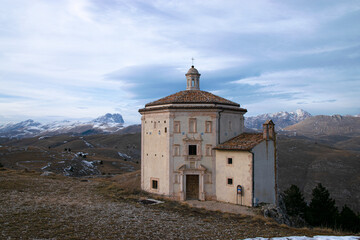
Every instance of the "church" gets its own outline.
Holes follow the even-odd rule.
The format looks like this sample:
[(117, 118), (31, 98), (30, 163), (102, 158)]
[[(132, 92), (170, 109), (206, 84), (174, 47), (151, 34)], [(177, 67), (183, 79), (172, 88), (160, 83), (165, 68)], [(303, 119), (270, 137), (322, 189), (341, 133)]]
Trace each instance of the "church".
[(276, 160), (276, 137), (274, 124), (270, 119), (264, 123), (262, 133), (244, 133), (244, 114), (248, 111), (239, 104), (205, 91), (200, 90), (200, 72), (192, 65), (186, 74), (186, 89), (147, 104), (139, 111), (142, 116), (141, 121), (141, 188), (145, 191), (166, 196), (173, 199), (183, 201), (194, 199), (202, 201), (213, 200), (249, 206), (255, 206), (260, 203), (267, 203), (276, 204), (277, 193)]

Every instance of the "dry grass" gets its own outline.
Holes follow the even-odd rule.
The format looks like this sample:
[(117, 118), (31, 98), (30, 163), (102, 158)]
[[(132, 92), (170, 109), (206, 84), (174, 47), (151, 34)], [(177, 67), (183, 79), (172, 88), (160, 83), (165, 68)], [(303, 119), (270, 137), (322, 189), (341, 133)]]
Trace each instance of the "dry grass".
[(331, 235), (338, 233), (321, 229), (297, 229), (281, 226), (266, 218), (229, 214), (197, 208), (193, 208), (179, 202), (166, 200), (164, 204), (152, 205), (143, 205), (137, 202), (138, 199), (148, 197), (148, 194), (141, 192), (137, 188), (131, 189), (134, 183), (131, 179), (136, 173), (108, 179), (90, 179), (83, 181), (84, 179), (69, 178), (57, 175), (44, 177), (35, 172), (6, 170), (0, 172), (0, 239), (42, 239), (162, 239), (187, 239), (191, 238), (222, 239), (242, 239), (248, 237), (266, 237), (304, 235), (310, 236), (322, 234)]

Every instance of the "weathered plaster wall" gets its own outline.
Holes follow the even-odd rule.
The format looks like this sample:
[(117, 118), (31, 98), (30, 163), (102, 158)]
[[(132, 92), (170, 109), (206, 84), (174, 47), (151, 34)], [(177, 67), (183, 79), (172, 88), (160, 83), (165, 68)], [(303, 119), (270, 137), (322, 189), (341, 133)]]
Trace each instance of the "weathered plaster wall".
[[(147, 113), (142, 116), (142, 141), (147, 144), (142, 144), (142, 157), (141, 166), (142, 170), (141, 174), (142, 180), (142, 189), (146, 191), (153, 192), (160, 194), (169, 195), (169, 180), (170, 176), (169, 165), (170, 164), (169, 157), (170, 142), (169, 125), (169, 113), (163, 112), (156, 113)], [(153, 179), (158, 180), (158, 189), (156, 190), (151, 188), (151, 180)]]
[(238, 112), (233, 112), (228, 110), (224, 110), (226, 111), (220, 112), (220, 123), (219, 127), (220, 133), (220, 142), (218, 143), (222, 143), (244, 132), (244, 118), (242, 113)]
[[(237, 204), (237, 185), (241, 185), (243, 189), (242, 200), (242, 205), (252, 206), (252, 153), (245, 151), (230, 151), (216, 150), (216, 190), (217, 200)], [(228, 185), (227, 181), (228, 177), (233, 179), (233, 185)], [(227, 159), (232, 157), (232, 163), (233, 164), (229, 165)], [(238, 196), (238, 204), (240, 204), (241, 196)]]
[(253, 148), (254, 158), (254, 198), (258, 202), (270, 203), (275, 204), (276, 199), (275, 182), (275, 161), (274, 152), (275, 150), (274, 145), (274, 141), (268, 140), (269, 141), (264, 141), (259, 144)]

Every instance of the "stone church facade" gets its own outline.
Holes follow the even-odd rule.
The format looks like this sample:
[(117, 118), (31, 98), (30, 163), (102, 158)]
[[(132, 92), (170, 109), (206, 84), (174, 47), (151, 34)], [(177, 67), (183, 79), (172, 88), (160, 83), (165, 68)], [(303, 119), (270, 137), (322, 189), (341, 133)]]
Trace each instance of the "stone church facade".
[(141, 123), (141, 188), (148, 192), (164, 195), (171, 198), (183, 201), (188, 199), (209, 200), (216, 200), (249, 206), (253, 206), (260, 202), (276, 203), (276, 140), (273, 121), (264, 122), (263, 133), (244, 133), (244, 115), (247, 111), (238, 104), (208, 92), (200, 90), (200, 74), (193, 65), (185, 75), (187, 86), (186, 90), (176, 93), (147, 104), (138, 111), (142, 114)]

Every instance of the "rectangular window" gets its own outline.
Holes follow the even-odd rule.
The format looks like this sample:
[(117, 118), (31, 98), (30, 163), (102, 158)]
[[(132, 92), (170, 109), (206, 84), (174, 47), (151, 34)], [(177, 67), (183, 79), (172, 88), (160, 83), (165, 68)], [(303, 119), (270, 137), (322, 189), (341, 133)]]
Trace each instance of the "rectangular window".
[(197, 145), (189, 145), (189, 155), (197, 155)]
[(174, 133), (180, 133), (180, 129), (181, 131), (180, 126), (180, 121), (174, 121)]
[(192, 133), (196, 133), (197, 131), (197, 125), (196, 118), (190, 118), (189, 121), (189, 132)]
[(233, 163), (232, 158), (227, 158), (227, 164), (231, 165)]
[(180, 156), (180, 145), (174, 145), (174, 156)]
[(153, 125), (155, 130), (157, 126), (156, 123), (156, 122), (155, 120), (153, 124), (155, 125)]
[(167, 127), (165, 127), (164, 132), (167, 133)]
[(212, 121), (206, 121), (205, 124), (205, 132), (207, 133), (211, 133), (212, 131)]
[(158, 181), (156, 180), (152, 180), (152, 188), (154, 189), (158, 189)]
[(229, 121), (229, 129), (231, 132), (232, 128), (232, 123), (233, 122)]
[(206, 156), (212, 156), (212, 145), (206, 145)]
[(227, 178), (227, 184), (229, 185), (233, 185), (233, 179), (231, 178)]

